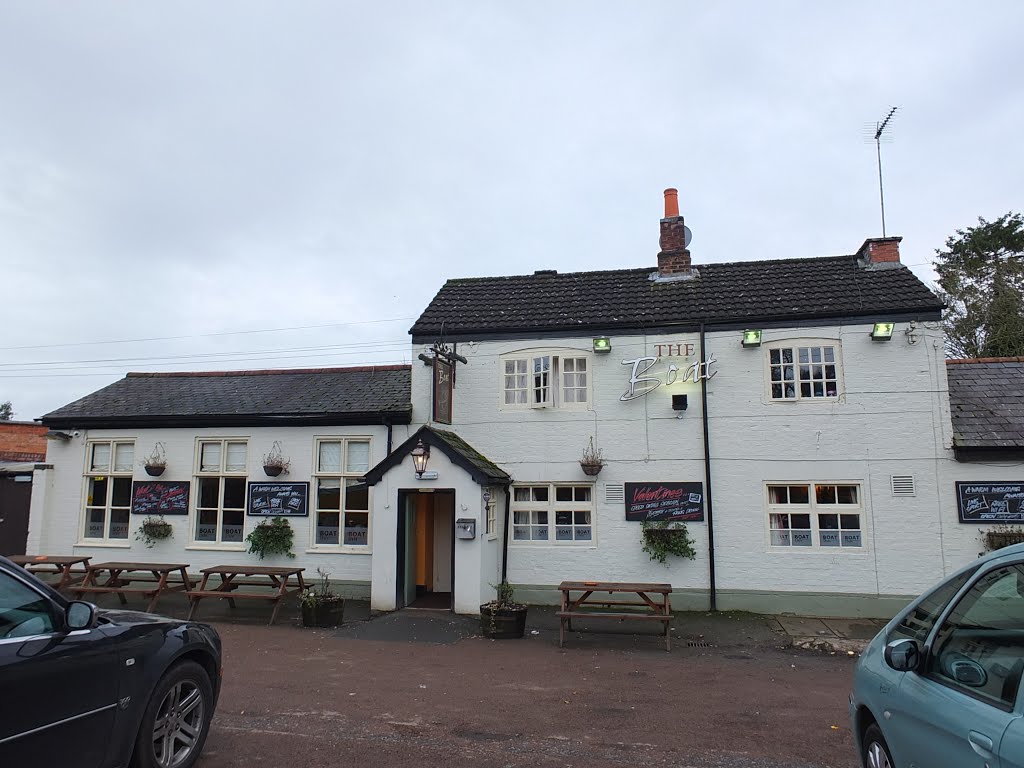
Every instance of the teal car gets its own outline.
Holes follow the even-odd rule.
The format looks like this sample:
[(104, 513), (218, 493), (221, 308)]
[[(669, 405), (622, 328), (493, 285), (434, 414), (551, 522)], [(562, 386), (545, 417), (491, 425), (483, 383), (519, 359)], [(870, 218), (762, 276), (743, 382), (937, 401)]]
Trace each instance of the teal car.
[(1024, 543), (998, 550), (964, 567), (910, 604), (874, 638), (856, 665), (850, 704), (851, 724), (860, 759), (864, 768), (1024, 768), (1024, 565)]

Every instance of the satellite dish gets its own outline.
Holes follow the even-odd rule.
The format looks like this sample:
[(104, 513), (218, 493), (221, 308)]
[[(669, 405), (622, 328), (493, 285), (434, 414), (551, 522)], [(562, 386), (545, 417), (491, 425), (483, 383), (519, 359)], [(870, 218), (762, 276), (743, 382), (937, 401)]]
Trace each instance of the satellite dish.
[(684, 249), (688, 247), (691, 241), (692, 237), (692, 233), (689, 227), (684, 225)]

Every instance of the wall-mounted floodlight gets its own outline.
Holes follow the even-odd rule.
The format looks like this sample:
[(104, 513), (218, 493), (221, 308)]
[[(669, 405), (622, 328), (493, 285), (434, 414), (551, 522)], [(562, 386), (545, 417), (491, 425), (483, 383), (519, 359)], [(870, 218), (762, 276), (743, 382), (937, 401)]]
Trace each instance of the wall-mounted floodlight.
[(421, 439), (410, 453), (412, 457), (416, 474), (421, 478), (426, 470), (427, 463), (430, 453), (429, 446), (425, 446)]
[(742, 346), (746, 348), (755, 347), (759, 347), (761, 343), (762, 330), (745, 330), (743, 333)]
[(875, 323), (871, 332), (870, 335), (873, 340), (880, 341), (887, 341), (891, 340), (895, 327), (895, 323), (891, 322), (882, 322), (880, 323)]
[(601, 337), (597, 337), (593, 338), (593, 351), (596, 353), (610, 353), (612, 348), (610, 338), (605, 336)]
[(672, 408), (676, 411), (686, 411), (688, 404), (688, 398), (686, 394), (674, 394), (672, 397)]

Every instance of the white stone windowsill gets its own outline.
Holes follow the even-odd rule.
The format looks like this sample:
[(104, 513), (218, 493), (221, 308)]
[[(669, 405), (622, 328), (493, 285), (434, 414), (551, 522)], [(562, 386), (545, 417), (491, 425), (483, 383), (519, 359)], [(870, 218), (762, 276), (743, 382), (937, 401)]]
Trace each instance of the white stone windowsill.
[(306, 549), (304, 553), (313, 555), (338, 554), (367, 555), (372, 555), (372, 548), (365, 546), (350, 546), (346, 547), (319, 547)]
[(75, 547), (103, 548), (111, 548), (130, 549), (132, 545), (129, 540), (123, 543), (117, 543), (109, 541), (95, 540), (82, 540), (73, 545)]

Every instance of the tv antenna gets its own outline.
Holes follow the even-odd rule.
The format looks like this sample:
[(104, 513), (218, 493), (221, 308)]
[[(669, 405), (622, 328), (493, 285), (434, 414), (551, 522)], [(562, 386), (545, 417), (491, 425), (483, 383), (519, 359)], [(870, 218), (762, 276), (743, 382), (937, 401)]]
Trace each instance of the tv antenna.
[(876, 146), (879, 182), (882, 234), (882, 238), (886, 237), (885, 213), (884, 204), (884, 193), (882, 173), (881, 151), (880, 147), (882, 142), (890, 143), (892, 139), (892, 132), (885, 133), (899, 107), (893, 106), (883, 120), (865, 126), (865, 138), (868, 142), (873, 141)]

